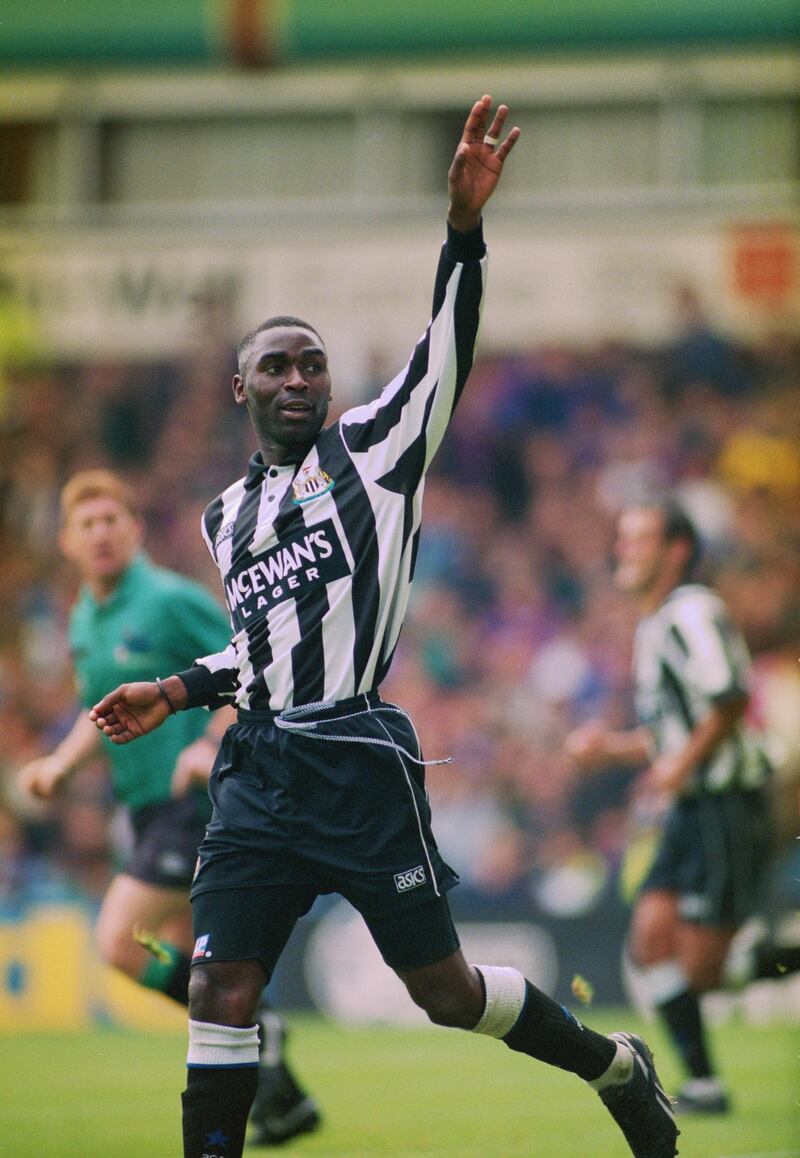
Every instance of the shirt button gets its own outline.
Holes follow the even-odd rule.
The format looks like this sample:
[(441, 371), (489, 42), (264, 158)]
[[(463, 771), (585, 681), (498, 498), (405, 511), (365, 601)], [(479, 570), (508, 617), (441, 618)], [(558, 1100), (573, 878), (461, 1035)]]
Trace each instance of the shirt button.
[(269, 495), (268, 497), (268, 501), (274, 501), (275, 497), (275, 495)]
[(269, 472), (270, 477), (277, 477), (278, 473), (278, 469), (272, 468)]

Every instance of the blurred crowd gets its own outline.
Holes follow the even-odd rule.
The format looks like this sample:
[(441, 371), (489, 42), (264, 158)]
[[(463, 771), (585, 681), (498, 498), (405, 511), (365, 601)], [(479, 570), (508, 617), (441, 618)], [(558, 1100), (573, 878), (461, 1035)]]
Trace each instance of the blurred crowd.
[[(428, 758), (454, 756), (454, 763), (428, 770), (435, 826), (444, 857), (461, 873), (464, 897), (571, 914), (586, 908), (615, 875), (639, 818), (628, 808), (635, 772), (614, 767), (592, 778), (581, 777), (563, 753), (564, 736), (576, 723), (599, 716), (621, 726), (632, 722), (630, 653), (634, 616), (611, 584), (615, 519), (623, 504), (668, 490), (683, 502), (703, 535), (705, 575), (723, 592), (754, 653), (751, 715), (767, 732), (776, 754), (782, 848), (776, 871), (778, 903), (797, 905), (795, 856), (800, 740), (800, 344), (780, 335), (745, 348), (709, 327), (690, 288), (679, 294), (680, 322), (673, 339), (654, 349), (613, 341), (584, 348), (548, 344), (519, 352), (483, 351), (429, 479), (414, 596), (384, 695), (411, 711)], [(51, 750), (71, 725), (76, 709), (65, 626), (76, 582), (58, 552), (58, 492), (75, 469), (108, 465), (133, 484), (147, 525), (147, 549), (155, 561), (196, 576), (220, 596), (219, 581), (198, 530), (206, 501), (243, 473), (255, 445), (245, 414), (231, 398), (232, 335), (209, 319), (190, 354), (172, 364), (30, 366), (7, 370), (0, 409), (0, 908), (55, 895), (99, 896), (113, 867), (118, 834), (102, 761), (85, 769), (54, 805), (32, 807), (14, 788), (14, 772), (28, 759)], [(363, 382), (349, 400), (362, 401), (374, 387)]]

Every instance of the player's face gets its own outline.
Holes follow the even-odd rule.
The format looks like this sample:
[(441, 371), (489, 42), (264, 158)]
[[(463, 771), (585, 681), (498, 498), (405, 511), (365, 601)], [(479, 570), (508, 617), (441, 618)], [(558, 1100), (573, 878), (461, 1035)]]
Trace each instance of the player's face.
[(130, 563), (141, 542), (141, 524), (122, 503), (111, 497), (95, 497), (76, 504), (62, 532), (61, 547), (67, 558), (74, 563), (85, 582), (101, 582), (117, 579)]
[(328, 410), (331, 383), (326, 354), (317, 335), (307, 329), (292, 327), (276, 327), (259, 332), (249, 354), (243, 378), (238, 375), (234, 378), (234, 394), (239, 404), (246, 404), (255, 427), (262, 439), (279, 447), (289, 449), (311, 443), (323, 426)]
[(615, 547), (616, 565), (614, 579), (618, 589), (628, 594), (637, 595), (645, 594), (662, 581), (664, 568), (667, 563), (668, 545), (664, 539), (662, 514), (657, 509), (633, 508), (623, 512), (618, 523)]

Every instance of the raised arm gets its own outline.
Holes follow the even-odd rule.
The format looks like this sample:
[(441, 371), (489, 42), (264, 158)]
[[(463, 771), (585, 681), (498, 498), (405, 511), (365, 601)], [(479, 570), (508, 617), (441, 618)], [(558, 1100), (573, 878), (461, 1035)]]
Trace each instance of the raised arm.
[[(435, 283), (431, 320), (404, 370), (371, 403), (345, 412), (340, 421), (341, 435), (350, 453), (359, 456), (359, 471), (391, 489), (398, 485), (408, 494), (416, 488), (440, 444), (471, 369), (481, 313), (486, 265), (486, 251), (481, 228), (482, 210), (498, 183), (504, 162), (520, 133), (516, 127), (500, 140), (508, 110), (502, 104), (490, 120), (491, 97), (485, 96), (470, 109), (448, 176), (449, 207), (447, 239), (440, 256)], [(400, 466), (401, 481), (395, 480), (395, 468)]]

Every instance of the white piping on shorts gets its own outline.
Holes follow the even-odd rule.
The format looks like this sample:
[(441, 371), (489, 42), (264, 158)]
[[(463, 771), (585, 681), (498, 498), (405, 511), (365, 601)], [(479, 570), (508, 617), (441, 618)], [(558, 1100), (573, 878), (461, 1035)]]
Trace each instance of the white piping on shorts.
[(420, 750), (416, 731), (407, 713), (397, 706), (381, 703), (373, 709), (367, 700), (367, 709), (317, 721), (303, 719), (303, 717), (334, 706), (335, 701), (319, 701), (286, 709), (274, 719), (276, 727), (289, 732), (324, 741), (367, 744), (389, 748), (395, 752), (402, 768), (411, 797), (421, 842), (436, 897), (441, 895), (426, 841), (420, 814), (408, 771), (403, 761), (403, 756), (420, 766), (428, 766), (449, 764), (453, 762), (453, 757), (424, 761), (393, 741), (383, 721), (378, 718), (377, 722), (389, 739), (371, 737), (338, 735), (317, 731), (318, 724), (334, 723), (364, 715), (376, 715), (380, 712), (389, 712), (402, 715), (409, 720)]
[(386, 740), (372, 737), (339, 735), (316, 731), (320, 724), (331, 724), (365, 715), (370, 715), (385, 712), (400, 714), (408, 718), (407, 713), (395, 706), (380, 704), (374, 708), (367, 702), (367, 709), (317, 721), (305, 719), (303, 717), (335, 706), (335, 700), (313, 702), (284, 709), (274, 720), (275, 726), (282, 730), (310, 738), (331, 742), (357, 743), (387, 747), (405, 756), (414, 763), (423, 766), (445, 765), (453, 763), (453, 757), (428, 760), (423, 760), (415, 756), (390, 738)]
[[(404, 774), (412, 802), (417, 822), (420, 839), (428, 866), (431, 880), (436, 896), (440, 897), (441, 893), (433, 867), (428, 847), (425, 840), (423, 828), (416, 799), (407, 769), (401, 755), (402, 749), (398, 746), (393, 744), (390, 739), (389, 744), (394, 748)], [(377, 720), (388, 736), (389, 734), (383, 721)], [(452, 762), (452, 757), (447, 761), (440, 760), (429, 763), (439, 763)], [(405, 716), (401, 709), (388, 709), (398, 711)], [(418, 759), (418, 763), (422, 764), (427, 763)]]

